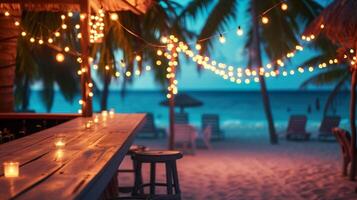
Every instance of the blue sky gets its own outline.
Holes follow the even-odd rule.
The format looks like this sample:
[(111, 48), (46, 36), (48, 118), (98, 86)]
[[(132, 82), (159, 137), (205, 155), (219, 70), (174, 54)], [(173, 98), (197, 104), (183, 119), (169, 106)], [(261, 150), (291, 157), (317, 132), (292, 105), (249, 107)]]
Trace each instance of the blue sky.
[[(209, 71), (203, 70), (199, 73), (197, 71), (195, 63), (191, 61), (184, 62), (180, 65), (180, 73), (178, 74), (179, 90), (259, 90), (260, 86), (259, 83), (252, 83), (248, 85), (243, 84), (239, 85), (223, 79)], [(227, 42), (223, 45), (217, 42), (217, 43), (214, 47), (214, 51), (211, 57), (214, 60), (236, 66), (245, 66), (247, 62), (247, 55), (244, 50), (245, 37), (238, 37), (234, 31), (226, 34)], [(297, 75), (285, 77), (269, 78), (266, 81), (268, 89), (273, 90), (294, 90), (298, 89), (302, 82), (309, 78), (314, 73), (305, 73)], [(160, 85), (156, 84), (151, 73), (145, 73), (140, 77), (135, 79), (132, 85), (129, 86), (128, 89), (137, 90), (153, 90), (160, 89)], [(248, 29), (249, 17), (244, 9), (248, 0), (242, 0), (238, 9), (238, 19), (231, 22), (229, 26), (232, 28), (236, 27), (240, 24), (243, 30)], [(294, 68), (305, 59), (311, 56), (317, 52), (306, 50), (298, 54), (287, 67), (290, 68)], [(205, 12), (198, 20), (189, 24), (189, 27), (196, 27), (192, 30), (199, 31), (203, 24), (207, 15)], [(326, 5), (330, 0), (320, 0), (319, 2)], [(268, 63), (270, 61), (264, 58), (264, 63)], [(118, 88), (113, 84), (112, 89)], [(180, 3), (185, 3), (189, 1), (180, 1)]]

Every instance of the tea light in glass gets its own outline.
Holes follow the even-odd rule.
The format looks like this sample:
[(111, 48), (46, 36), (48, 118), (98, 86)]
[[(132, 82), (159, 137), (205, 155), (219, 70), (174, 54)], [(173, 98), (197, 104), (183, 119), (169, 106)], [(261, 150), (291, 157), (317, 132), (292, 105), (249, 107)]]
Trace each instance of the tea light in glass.
[(7, 178), (14, 178), (19, 176), (19, 162), (5, 162), (3, 163), (4, 167), (4, 176)]
[(107, 117), (108, 115), (108, 111), (107, 110), (103, 110), (101, 113), (103, 118)]
[(113, 117), (115, 113), (115, 111), (113, 107), (112, 109), (110, 109), (109, 113), (110, 117)]
[(55, 144), (55, 145), (57, 149), (62, 148), (65, 146), (65, 140), (64, 136), (60, 135), (58, 135), (57, 137), (56, 135)]
[(93, 120), (95, 124), (98, 124), (99, 123), (99, 119), (98, 116), (95, 116), (94, 120)]
[(62, 149), (57, 149), (55, 152), (55, 160), (58, 161), (62, 161), (64, 156), (64, 150)]
[(91, 123), (89, 122), (88, 121), (85, 125), (86, 130), (87, 129), (90, 129), (91, 127)]

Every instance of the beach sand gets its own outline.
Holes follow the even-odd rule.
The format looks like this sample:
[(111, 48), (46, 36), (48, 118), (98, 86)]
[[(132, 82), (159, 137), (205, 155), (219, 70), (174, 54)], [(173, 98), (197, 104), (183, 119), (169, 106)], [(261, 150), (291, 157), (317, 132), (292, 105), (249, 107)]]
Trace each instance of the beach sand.
[[(357, 199), (357, 194), (353, 192), (357, 183), (349, 181), (346, 177), (341, 177), (341, 158), (338, 143), (324, 142), (320, 142), (315, 140), (304, 142), (293, 142), (281, 140), (279, 145), (270, 145), (267, 139), (245, 138), (227, 139), (225, 141), (213, 142), (213, 149), (209, 150), (197, 150), (196, 155), (185, 155), (184, 158), (178, 161), (178, 167), (180, 182), (182, 193), (182, 199), (187, 200), (193, 199), (202, 200), (219, 200), (223, 199), (232, 200), (278, 199), (285, 200), (315, 199), (332, 200), (342, 199), (341, 200)], [(152, 149), (166, 149), (166, 140), (161, 139), (159, 140), (136, 140), (134, 144), (141, 144), (146, 145)], [(119, 179), (119, 185), (130, 185), (132, 180), (131, 176), (127, 174), (120, 174)], [(164, 169), (162, 166), (157, 169), (158, 173), (158, 180), (164, 183)], [(131, 162), (127, 157), (121, 165), (121, 169), (131, 166)], [(148, 166), (144, 166), (144, 180), (148, 181)]]

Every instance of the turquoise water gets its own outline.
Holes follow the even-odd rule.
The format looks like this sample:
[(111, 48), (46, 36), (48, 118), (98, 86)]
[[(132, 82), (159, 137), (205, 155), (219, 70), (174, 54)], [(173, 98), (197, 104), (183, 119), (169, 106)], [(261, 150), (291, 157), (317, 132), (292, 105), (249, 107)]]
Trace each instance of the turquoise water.
[[(200, 118), (203, 113), (215, 113), (220, 115), (222, 128), (225, 129), (229, 136), (234, 136), (240, 134), (250, 134), (266, 132), (266, 121), (260, 94), (259, 92), (223, 91), (201, 91), (199, 92), (187, 92), (187, 93), (203, 102), (203, 106), (194, 108), (189, 108), (184, 111), (189, 112), (190, 123), (198, 127), (200, 126)], [(293, 114), (306, 114), (308, 117), (308, 128), (312, 131), (316, 130), (321, 121), (323, 107), (329, 93), (325, 91), (271, 91), (270, 97), (273, 115), (277, 129), (280, 130), (286, 127), (289, 116)], [(115, 108), (116, 112), (130, 113), (137, 112), (150, 112), (154, 113), (156, 124), (166, 128), (168, 120), (168, 111), (167, 107), (160, 106), (159, 102), (163, 100), (165, 95), (160, 92), (145, 91), (135, 92), (131, 91), (127, 92), (125, 98), (121, 98), (120, 93), (114, 91), (110, 93), (108, 101), (108, 108)], [(349, 102), (349, 97), (348, 92), (343, 92), (338, 95), (337, 99), (334, 103), (334, 112), (330, 111), (330, 113), (342, 116), (341, 126), (348, 128)], [(51, 112), (56, 113), (75, 113), (80, 107), (78, 103), (79, 97), (73, 103), (69, 103), (64, 100), (60, 93), (56, 93), (54, 105)], [(32, 92), (30, 100), (30, 108), (38, 112), (46, 112), (45, 107), (42, 105), (39, 92)], [(94, 98), (94, 110), (99, 111), (99, 99)], [(317, 97), (320, 102), (320, 110), (317, 110), (315, 104)], [(307, 112), (310, 105), (311, 113)]]

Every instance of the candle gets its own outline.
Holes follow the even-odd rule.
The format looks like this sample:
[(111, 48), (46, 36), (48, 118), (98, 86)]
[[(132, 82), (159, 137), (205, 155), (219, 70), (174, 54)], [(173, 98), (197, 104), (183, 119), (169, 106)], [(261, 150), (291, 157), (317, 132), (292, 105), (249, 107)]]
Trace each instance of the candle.
[(113, 117), (115, 113), (115, 111), (113, 107), (112, 109), (110, 109), (109, 113), (110, 117)]
[(101, 113), (103, 118), (106, 118), (108, 115), (108, 111), (107, 110), (103, 110)]
[(64, 156), (64, 150), (62, 149), (57, 149), (55, 152), (55, 161), (62, 161)]
[(95, 124), (98, 124), (99, 123), (99, 119), (98, 116), (95, 116), (94, 121)]
[(4, 176), (8, 178), (12, 178), (20, 176), (19, 175), (19, 162), (5, 162), (3, 163), (4, 167)]
[(88, 130), (89, 129), (91, 128), (91, 123), (89, 122), (87, 122), (85, 126)]
[(59, 149), (64, 147), (65, 145), (65, 140), (64, 136), (60, 135), (57, 135), (55, 141), (55, 147)]

